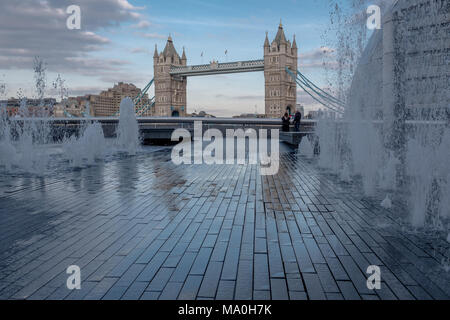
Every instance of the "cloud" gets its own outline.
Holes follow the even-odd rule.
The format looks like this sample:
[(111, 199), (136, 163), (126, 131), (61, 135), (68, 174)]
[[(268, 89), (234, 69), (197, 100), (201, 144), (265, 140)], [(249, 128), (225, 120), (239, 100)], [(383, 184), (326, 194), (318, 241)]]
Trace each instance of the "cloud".
[(242, 100), (254, 100), (263, 99), (265, 98), (264, 95), (241, 95), (243, 96), (239, 96), (233, 97), (233, 99)]
[(335, 70), (338, 68), (338, 62), (336, 61), (325, 61), (321, 62), (317, 62), (301, 63), (299, 65), (301, 69), (325, 69), (323, 68)]
[(233, 96), (221, 94), (214, 95), (216, 96), (214, 97), (218, 99), (224, 98), (224, 99), (243, 100), (260, 100), (265, 98), (264, 95), (247, 95)]
[[(68, 92), (69, 96), (82, 96), (90, 94), (97, 94), (106, 89), (104, 87), (92, 86), (78, 86), (76, 87), (68, 88)], [(58, 97), (59, 99), (59, 94), (58, 89), (53, 88), (49, 88), (48, 93), (51, 96)]]
[(134, 48), (129, 51), (133, 54), (151, 54), (150, 50), (146, 48), (140, 47), (136, 48)]
[(140, 36), (144, 38), (151, 39), (165, 39), (169, 36), (156, 33), (145, 33), (139, 32), (141, 33), (136, 33)]
[(106, 74), (110, 72), (118, 72), (121, 68), (130, 64), (130, 62), (125, 60), (113, 59), (99, 59), (91, 58), (87, 59), (82, 57), (69, 57), (65, 59), (66, 63), (59, 68), (60, 71), (65, 72), (74, 71), (82, 75), (91, 76), (99, 75), (99, 70), (101, 70), (100, 74)]
[(150, 21), (146, 20), (141, 20), (140, 22), (131, 26), (132, 28), (139, 29), (147, 29), (152, 26), (154, 26)]
[(326, 68), (333, 69), (337, 68), (337, 62), (335, 58), (335, 50), (331, 48), (327, 47), (321, 47), (313, 50), (302, 53), (300, 53), (298, 58), (299, 60), (299, 67), (302, 69), (321, 69)]
[(81, 30), (69, 30), (66, 26), (66, 21), (69, 15), (65, 13), (68, 6), (75, 3), (71, 0), (47, 0), (43, 1), (30, 0), (2, 1), (0, 13), (0, 69), (31, 69), (34, 56), (39, 56), (47, 62), (50, 71), (66, 71), (97, 72), (101, 73), (106, 65), (111, 70), (124, 65), (120, 63), (108, 64), (112, 61), (102, 61), (92, 58), (91, 53), (102, 49), (110, 43), (109, 39), (98, 34), (99, 31), (131, 21), (136, 21), (140, 19), (139, 8), (132, 5), (126, 0), (77, 0), (76, 4), (81, 7)]
[(233, 28), (244, 29), (265, 30), (266, 26), (262, 24), (257, 24), (245, 22), (241, 22), (234, 19), (232, 20), (228, 20), (224, 19), (220, 20), (216, 19), (191, 19), (169, 18), (165, 18), (153, 17), (151, 21), (156, 21), (157, 23), (174, 25), (179, 24), (177, 25), (190, 26), (199, 26), (219, 28)]
[(131, 83), (135, 84), (142, 83), (148, 83), (150, 79), (144, 75), (141, 75), (124, 71), (120, 72), (115, 71), (113, 72), (106, 72), (100, 76), (100, 80), (106, 83), (112, 84), (120, 82)]
[(299, 59), (308, 59), (306, 60), (315, 59), (321, 59), (326, 56), (331, 54), (335, 51), (331, 48), (322, 46), (323, 47), (317, 48), (315, 49), (304, 53), (300, 53), (299, 55)]

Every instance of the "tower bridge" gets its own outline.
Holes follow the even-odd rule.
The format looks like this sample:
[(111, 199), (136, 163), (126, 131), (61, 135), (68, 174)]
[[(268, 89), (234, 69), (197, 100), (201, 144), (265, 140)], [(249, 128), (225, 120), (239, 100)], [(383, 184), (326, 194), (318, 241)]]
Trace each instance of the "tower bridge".
[[(264, 72), (265, 84), (265, 114), (267, 118), (279, 118), (286, 112), (293, 115), (296, 111), (297, 95), (297, 85), (307, 94), (324, 107), (336, 113), (342, 114), (346, 103), (334, 97), (320, 88), (297, 69), (298, 59), (298, 49), (295, 34), (292, 42), (286, 38), (281, 22), (275, 37), (270, 43), (267, 31), (263, 47), (263, 59), (221, 63), (215, 60), (208, 64), (194, 65), (188, 65), (184, 46), (181, 58), (176, 49), (170, 35), (163, 51), (159, 52), (156, 44), (153, 58), (154, 66), (154, 77), (134, 99), (135, 109), (137, 117), (187, 117), (187, 78), (193, 76), (202, 76), (249, 72)], [(144, 103), (141, 102), (153, 85), (154, 87), (155, 95)], [(73, 117), (66, 110), (65, 112), (66, 117)], [(119, 111), (112, 116), (119, 116)]]
[(281, 22), (274, 40), (270, 43), (267, 32), (264, 44), (264, 58), (259, 60), (241, 61), (222, 63), (213, 60), (210, 64), (198, 65), (188, 65), (186, 53), (183, 47), (181, 58), (177, 51), (170, 36), (163, 51), (159, 52), (155, 45), (154, 57), (154, 75), (155, 97), (150, 108), (145, 115), (160, 116), (187, 116), (187, 78), (191, 76), (201, 76), (248, 72), (264, 72), (265, 82), (265, 114), (270, 118), (280, 118), (285, 112), (294, 113), (296, 109), (297, 87), (296, 79), (292, 77), (286, 70), (297, 71), (297, 64), (298, 50), (295, 37), (292, 42), (286, 38)]
[[(334, 97), (317, 86), (297, 69), (298, 59), (298, 50), (295, 35), (292, 42), (286, 38), (281, 22), (275, 37), (270, 43), (267, 31), (263, 47), (263, 59), (221, 63), (215, 60), (208, 64), (196, 65), (188, 65), (184, 46), (181, 58), (176, 49), (170, 35), (163, 51), (159, 52), (156, 44), (153, 58), (154, 66), (154, 77), (134, 100), (136, 107), (136, 113), (138, 117), (187, 117), (187, 78), (193, 76), (202, 76), (249, 72), (264, 72), (265, 84), (265, 115), (269, 118), (279, 118), (286, 112), (292, 114), (296, 112), (297, 92), (297, 85), (318, 103), (334, 112), (342, 114), (345, 103)], [(151, 86), (154, 86), (155, 94), (145, 105), (140, 102), (147, 93)]]

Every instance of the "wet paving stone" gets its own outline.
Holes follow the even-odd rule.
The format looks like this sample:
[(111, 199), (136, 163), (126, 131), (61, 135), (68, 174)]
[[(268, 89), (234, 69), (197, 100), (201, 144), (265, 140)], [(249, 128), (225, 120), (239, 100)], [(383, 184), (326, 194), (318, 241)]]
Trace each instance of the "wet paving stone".
[[(359, 186), (340, 183), (335, 176), (317, 168), (317, 159), (304, 160), (292, 152), (282, 152), (279, 173), (273, 176), (262, 176), (258, 165), (188, 165), (176, 166), (170, 162), (170, 148), (152, 152), (145, 152), (133, 158), (118, 158), (74, 171), (58, 170), (50, 176), (43, 177), (0, 174), (0, 299), (38, 299), (59, 300), (106, 299), (157, 300), (176, 299), (189, 300), (202, 299), (245, 300), (290, 299), (294, 300), (317, 299), (343, 300), (450, 299), (450, 276), (442, 262), (450, 260), (450, 244), (435, 237), (408, 231), (396, 216), (380, 207), (380, 201), (363, 197)], [(68, 290), (66, 268), (75, 264), (81, 268), (81, 290)], [(367, 269), (371, 264), (381, 267), (381, 290), (370, 290), (367, 286)]]

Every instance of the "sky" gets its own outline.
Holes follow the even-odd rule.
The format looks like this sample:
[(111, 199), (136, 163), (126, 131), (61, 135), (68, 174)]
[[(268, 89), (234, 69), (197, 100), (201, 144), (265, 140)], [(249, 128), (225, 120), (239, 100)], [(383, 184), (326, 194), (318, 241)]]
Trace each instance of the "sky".
[[(118, 82), (130, 82), (142, 88), (153, 78), (153, 55), (155, 44), (162, 50), (170, 33), (180, 56), (185, 46), (188, 64), (208, 63), (214, 59), (220, 62), (256, 59), (263, 59), (263, 46), (266, 30), (272, 42), (281, 19), (288, 39), (292, 39), (295, 33), (299, 50), (299, 65), (304, 74), (321, 86), (325, 86), (324, 71), (322, 66), (325, 42), (323, 36), (329, 22), (330, 0), (282, 0), (278, 1), (256, 0), (235, 1), (201, 0), (24, 0), (17, 1), (0, 0), (0, 82), (6, 84), (6, 90), (0, 99), (17, 96), (19, 89), (25, 97), (36, 97), (33, 73), (33, 60), (35, 56), (41, 57), (47, 64), (47, 96), (57, 95), (51, 84), (60, 73), (71, 96), (94, 94), (111, 87)], [(230, 116), (243, 113), (264, 112), (264, 77), (262, 72), (235, 74), (188, 78), (188, 113), (203, 110), (217, 116)], [(66, 8), (70, 5), (78, 5), (81, 9), (81, 30), (69, 30), (66, 26), (67, 15)], [(319, 107), (298, 89), (298, 102), (311, 110)]]

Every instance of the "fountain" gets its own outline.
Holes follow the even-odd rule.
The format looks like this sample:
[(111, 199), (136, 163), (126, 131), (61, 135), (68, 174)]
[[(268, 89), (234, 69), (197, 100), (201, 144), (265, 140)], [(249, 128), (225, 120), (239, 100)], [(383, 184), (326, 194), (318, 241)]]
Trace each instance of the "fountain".
[[(380, 206), (387, 208), (392, 207), (392, 202), (398, 201), (408, 210), (410, 224), (416, 228), (429, 227), (442, 230), (450, 217), (450, 107), (448, 101), (449, 50), (450, 38), (447, 28), (443, 24), (448, 16), (448, 4), (443, 0), (428, 1), (422, 0), (399, 0), (392, 3), (383, 13), (382, 29), (374, 31), (364, 50), (360, 50), (361, 41), (364, 37), (358, 32), (359, 40), (353, 42), (354, 30), (338, 30), (337, 55), (341, 69), (354, 70), (352, 80), (345, 89), (343, 73), (338, 71), (339, 96), (348, 98), (345, 113), (337, 122), (329, 117), (322, 118), (317, 125), (317, 132), (320, 142), (320, 166), (346, 178), (350, 175), (344, 169), (361, 178), (364, 195), (374, 197), (380, 192), (389, 193)], [(360, 51), (357, 67), (352, 64)], [(362, 19), (359, 26), (366, 22)]]
[(136, 119), (135, 110), (134, 104), (131, 98), (126, 98), (121, 101), (120, 107), (120, 111), (119, 124), (117, 130), (117, 137), (116, 146), (119, 152), (124, 152), (130, 155), (135, 155), (140, 149), (140, 140), (138, 123)]
[(89, 101), (86, 102), (85, 113), (85, 117), (90, 118), (91, 114), (89, 113), (91, 112), (90, 109), (90, 105)]
[(0, 105), (0, 163), (0, 167), (5, 167), (7, 171), (10, 171), (14, 162), (15, 154), (15, 150), (12, 145), (11, 140), (11, 136), (7, 126), (6, 127), (7, 121), (7, 114), (6, 105)]
[(380, 206), (386, 209), (391, 209), (392, 207), (392, 200), (391, 200), (389, 195), (387, 195), (385, 199), (381, 202)]
[[(123, 153), (134, 156), (140, 149), (139, 129), (135, 115), (133, 101), (129, 98), (123, 99), (121, 105), (121, 114), (117, 130), (117, 138), (110, 143), (105, 138), (102, 126), (100, 123), (91, 120), (88, 115), (87, 120), (81, 122), (79, 134), (65, 137), (61, 143), (54, 143), (51, 131), (51, 121), (47, 119), (37, 118), (29, 112), (26, 97), (21, 102), (19, 114), (17, 118), (8, 118), (5, 106), (0, 107), (0, 169), (10, 173), (28, 173), (41, 175), (45, 173), (49, 166), (50, 162), (55, 160), (54, 148), (59, 149), (63, 159), (69, 162), (70, 167), (75, 168), (93, 165), (98, 160), (104, 159), (108, 154)], [(90, 105), (86, 105), (87, 111)]]
[(89, 165), (95, 164), (95, 160), (101, 160), (105, 157), (107, 149), (106, 141), (101, 124), (97, 122), (88, 123), (79, 138), (72, 136), (63, 142), (63, 149), (65, 158), (69, 160), (71, 167), (82, 167), (84, 164)]
[[(134, 156), (140, 149), (139, 129), (134, 110), (135, 108), (132, 99), (127, 97), (122, 100), (120, 106), (120, 112), (119, 123), (117, 129), (117, 139), (109, 146), (104, 136), (102, 125), (97, 122), (86, 121), (82, 129), (79, 137), (72, 136), (66, 139), (63, 143), (63, 148), (66, 160), (68, 159), (72, 167), (81, 167), (84, 165), (93, 165), (96, 160), (102, 160), (108, 154), (108, 150), (113, 152), (125, 153)], [(90, 105), (87, 101), (85, 115), (89, 120), (90, 116)]]
[(347, 183), (353, 182), (352, 181), (350, 168), (348, 164), (349, 163), (344, 163), (342, 167), (342, 169), (339, 176), (341, 181)]
[(298, 150), (300, 155), (307, 158), (312, 158), (314, 155), (314, 150), (307, 136), (306, 136), (304, 137), (303, 137), (299, 146), (299, 148)]

